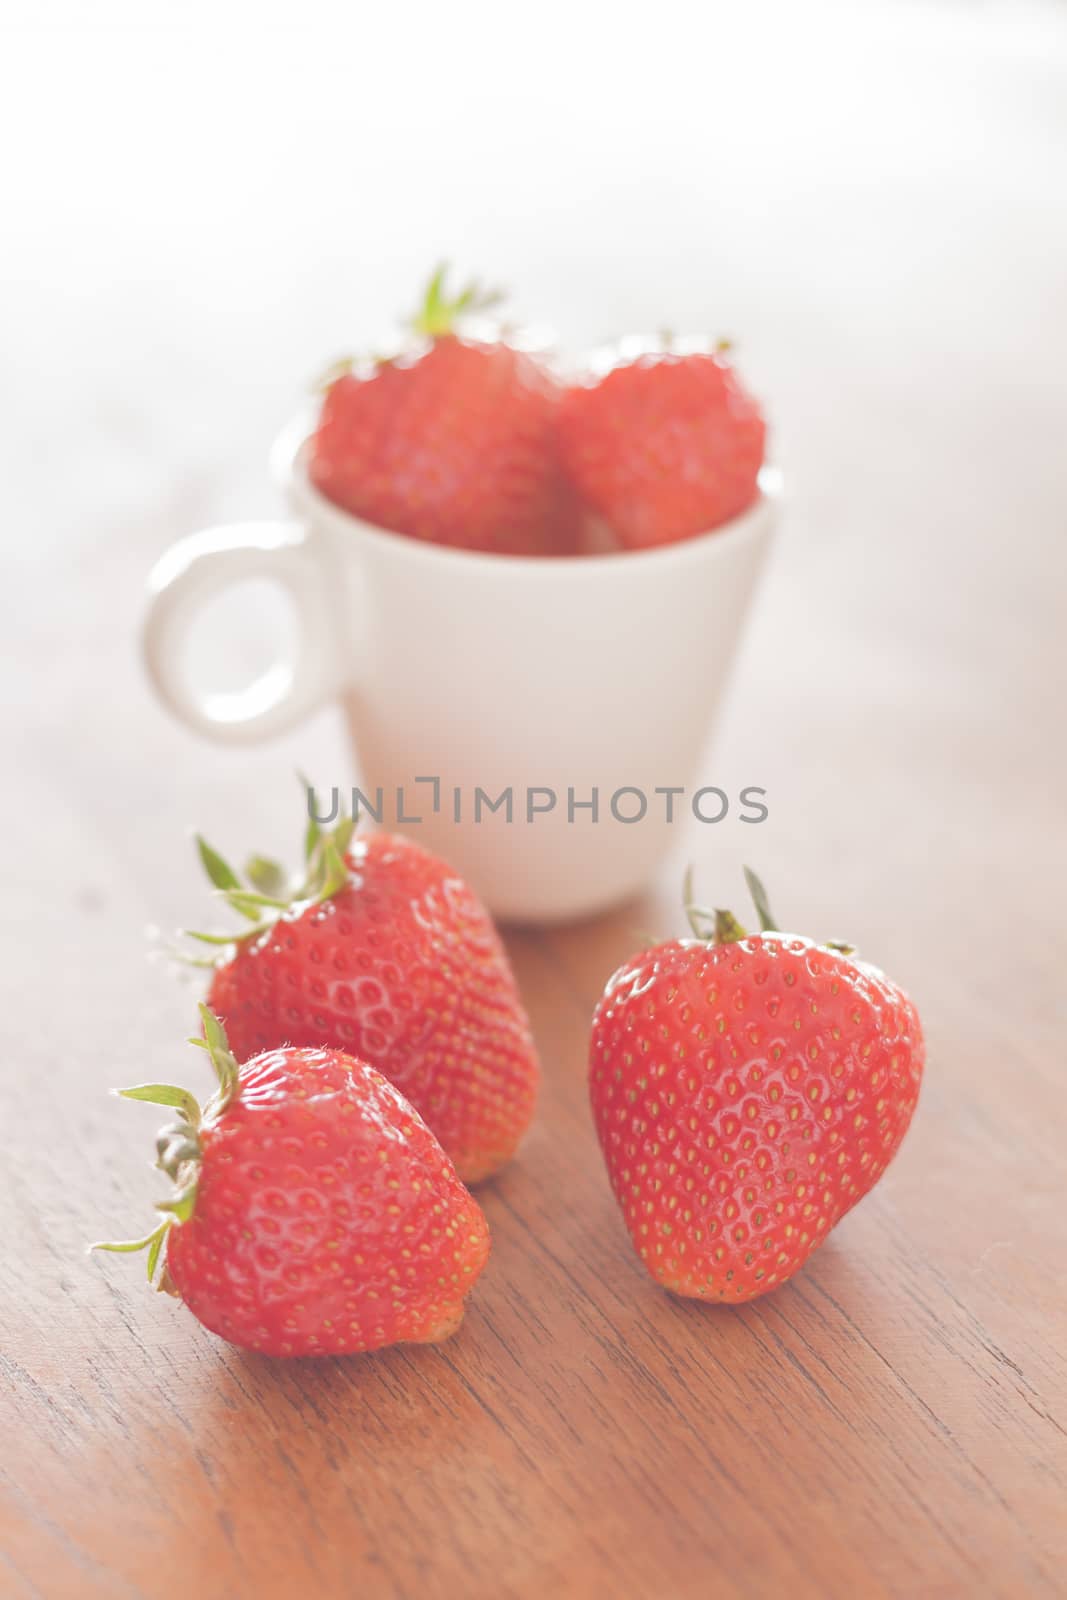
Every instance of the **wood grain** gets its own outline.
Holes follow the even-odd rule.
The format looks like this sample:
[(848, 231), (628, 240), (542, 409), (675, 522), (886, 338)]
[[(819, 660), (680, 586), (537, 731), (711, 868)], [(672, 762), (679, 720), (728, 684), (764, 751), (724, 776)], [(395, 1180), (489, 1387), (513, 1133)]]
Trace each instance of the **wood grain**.
[[(440, 99), (433, 171), (418, 127), (390, 111), (390, 79), (369, 71), (353, 105), (347, 50), (287, 32), (245, 33), (42, 34), (34, 59), (81, 132), (44, 131), (12, 192), (14, 292), (0, 299), (10, 393), (2, 401), (13, 559), (5, 558), (4, 859), (0, 1346), (0, 1593), (12, 1600), (316, 1595), (324, 1600), (710, 1600), (1022, 1600), (1067, 1594), (1067, 1194), (1065, 1190), (1065, 685), (1067, 222), (1051, 200), (1062, 183), (1067, 37), (1055, 9), (785, 6), (772, 7), (779, 62), (754, 16), (709, 97), (705, 62), (722, 54), (713, 30), (679, 35), (674, 78), (648, 79), (646, 35), (611, 19), (620, 64), (645, 83), (641, 114), (602, 91), (598, 140), (573, 66), (536, 41), (505, 112), (476, 73)], [(335, 713), (269, 749), (222, 754), (184, 735), (153, 705), (134, 656), (143, 575), (167, 542), (200, 523), (274, 511), (262, 454), (309, 372), (351, 328), (353, 282), (368, 305), (391, 305), (421, 265), (430, 229), (472, 265), (502, 270), (578, 339), (662, 317), (665, 298), (693, 326), (717, 315), (744, 333), (745, 364), (774, 403), (789, 515), (706, 767), (709, 782), (767, 787), (770, 820), (680, 836), (675, 865), (644, 901), (588, 925), (508, 936), (545, 1065), (540, 1117), (517, 1162), (482, 1191), (494, 1252), (459, 1334), (444, 1346), (287, 1367), (230, 1350), (145, 1286), (136, 1263), (85, 1259), (84, 1241), (136, 1230), (157, 1190), (147, 1167), (156, 1112), (108, 1099), (111, 1084), (198, 1071), (184, 1045), (195, 993), (145, 958), (145, 926), (188, 923), (202, 904), (183, 828), (195, 821), (225, 848), (291, 849), (297, 764), (324, 783), (351, 781)], [(638, 943), (678, 929), (678, 883), (688, 857), (711, 898), (739, 900), (743, 858), (762, 870), (783, 920), (824, 936), (848, 935), (915, 995), (929, 1036), (928, 1081), (899, 1161), (793, 1284), (740, 1310), (695, 1306), (664, 1295), (642, 1273), (612, 1203), (585, 1103), (588, 1017), (606, 976)], [(201, 642), (212, 669), (244, 674), (263, 660), (266, 604), (252, 596), (243, 615)], [(34, 74), (8, 72), (9, 148), (24, 150)], [(557, 72), (568, 88), (531, 164), (527, 130)], [(593, 62), (596, 31), (575, 16), (566, 35)], [(513, 196), (513, 216), (486, 212), (488, 192)], [(362, 233), (336, 197), (360, 192)], [(246, 85), (240, 129), (229, 93)]]

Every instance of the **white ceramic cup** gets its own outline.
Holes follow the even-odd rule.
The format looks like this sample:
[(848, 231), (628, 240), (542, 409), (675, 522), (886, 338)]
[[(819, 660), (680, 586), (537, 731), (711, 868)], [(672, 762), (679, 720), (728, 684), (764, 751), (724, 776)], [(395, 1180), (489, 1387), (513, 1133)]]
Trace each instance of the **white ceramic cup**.
[[(458, 551), (398, 536), (363, 522), (318, 495), (305, 472), (305, 438), (289, 435), (275, 451), (297, 521), (217, 527), (181, 540), (160, 560), (151, 577), (143, 646), (149, 675), (167, 708), (194, 730), (226, 744), (250, 743), (281, 734), (330, 699), (340, 701), (349, 726), (361, 791), (386, 826), (407, 833), (453, 864), (503, 920), (544, 922), (594, 913), (639, 892), (650, 881), (689, 812), (696, 775), (777, 516), (780, 490), (776, 472), (764, 469), (759, 499), (742, 516), (708, 534), (652, 550), (572, 558), (517, 558)], [(197, 695), (183, 672), (182, 642), (199, 607), (226, 587), (255, 577), (276, 580), (290, 596), (299, 626), (295, 655), (237, 694)], [(316, 798), (328, 810), (327, 788)]]

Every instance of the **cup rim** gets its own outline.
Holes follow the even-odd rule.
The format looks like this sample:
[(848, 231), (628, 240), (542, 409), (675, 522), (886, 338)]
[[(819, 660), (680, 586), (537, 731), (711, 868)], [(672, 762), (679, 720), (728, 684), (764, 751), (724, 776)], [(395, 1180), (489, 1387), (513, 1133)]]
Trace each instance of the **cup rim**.
[(537, 573), (557, 578), (560, 572), (593, 574), (624, 570), (644, 571), (653, 565), (696, 563), (714, 551), (757, 536), (773, 520), (783, 495), (782, 473), (776, 465), (765, 461), (758, 474), (758, 497), (737, 516), (707, 531), (675, 542), (641, 549), (554, 556), (501, 555), (441, 545), (411, 538), (363, 520), (327, 499), (311, 482), (305, 463), (314, 423), (305, 415), (294, 420), (278, 437), (271, 452), (272, 475), (287, 489), (300, 510), (317, 522), (359, 537), (404, 559), (453, 570), (499, 574), (513, 572), (526, 583)]

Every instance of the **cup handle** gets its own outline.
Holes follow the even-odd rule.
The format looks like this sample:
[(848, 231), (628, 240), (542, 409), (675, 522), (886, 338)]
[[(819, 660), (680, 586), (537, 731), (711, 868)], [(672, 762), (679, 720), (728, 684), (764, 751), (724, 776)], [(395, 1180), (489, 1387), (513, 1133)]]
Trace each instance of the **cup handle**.
[[(160, 559), (149, 579), (150, 600), (141, 638), (147, 672), (162, 701), (177, 718), (201, 734), (224, 743), (253, 743), (285, 732), (320, 706), (339, 686), (338, 651), (322, 577), (305, 528), (293, 523), (249, 523), (209, 529), (181, 540)], [(238, 692), (196, 693), (182, 669), (183, 644), (196, 611), (207, 601), (231, 586), (258, 577), (278, 582), (290, 598), (297, 616), (298, 641), (295, 659), (277, 661), (258, 679)]]

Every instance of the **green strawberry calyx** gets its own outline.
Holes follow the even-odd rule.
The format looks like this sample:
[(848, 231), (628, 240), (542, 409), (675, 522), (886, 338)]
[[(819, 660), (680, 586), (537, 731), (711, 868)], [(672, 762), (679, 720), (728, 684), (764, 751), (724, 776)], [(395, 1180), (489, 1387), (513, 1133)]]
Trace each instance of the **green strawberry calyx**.
[[(403, 327), (408, 337), (413, 333), (418, 339), (432, 341), (455, 334), (465, 317), (486, 312), (498, 306), (505, 297), (502, 291), (485, 287), (474, 278), (455, 293), (448, 293), (446, 282), (450, 269), (448, 261), (438, 263), (428, 282), (420, 305), (415, 314), (404, 321)], [(340, 379), (361, 371), (370, 376), (376, 369), (393, 364), (407, 352), (401, 348), (391, 352), (362, 356), (348, 355), (335, 360), (319, 376), (312, 387), (319, 393), (325, 393)]]
[[(747, 930), (728, 909), (704, 907), (695, 901), (693, 889), (693, 870), (690, 866), (685, 876), (683, 894), (685, 914), (694, 937), (704, 942), (719, 944), (737, 943), (749, 937)], [(743, 871), (756, 913), (761, 933), (779, 934), (782, 930), (772, 914), (767, 894), (762, 882), (752, 869), (745, 865)], [(825, 947), (846, 955), (855, 954), (855, 947), (850, 944), (838, 941), (822, 941)]]
[(202, 1157), (201, 1129), (218, 1118), (232, 1102), (239, 1090), (239, 1066), (229, 1046), (223, 1025), (203, 1003), (199, 1006), (204, 1036), (193, 1036), (189, 1042), (206, 1051), (219, 1081), (215, 1092), (202, 1109), (191, 1091), (172, 1085), (151, 1083), (115, 1090), (118, 1097), (165, 1106), (178, 1112), (178, 1120), (162, 1128), (156, 1140), (156, 1166), (170, 1178), (175, 1188), (171, 1197), (155, 1204), (162, 1217), (155, 1229), (140, 1239), (115, 1242), (96, 1242), (88, 1248), (117, 1253), (134, 1253), (147, 1250), (147, 1279), (163, 1292), (175, 1293), (166, 1269), (165, 1252), (168, 1233), (174, 1225), (188, 1221), (195, 1209)]
[[(217, 949), (214, 956), (195, 956), (179, 949), (172, 953), (186, 965), (214, 968), (231, 958), (234, 948), (264, 935), (283, 917), (298, 915), (310, 906), (329, 899), (350, 882), (346, 856), (356, 827), (352, 816), (343, 816), (332, 830), (324, 831), (314, 816), (311, 804), (304, 840), (304, 873), (292, 881), (281, 864), (268, 857), (254, 854), (244, 865), (243, 877), (200, 835), (194, 836), (200, 862), (217, 895), (250, 925), (232, 932), (181, 930), (183, 937)], [(302, 779), (309, 801), (315, 791)]]
[(455, 332), (456, 326), (465, 315), (489, 310), (498, 305), (504, 297), (500, 291), (485, 288), (475, 279), (470, 280), (461, 290), (450, 296), (445, 288), (450, 264), (443, 262), (437, 266), (428, 283), (421, 307), (408, 324), (416, 334), (429, 339), (444, 337)]

